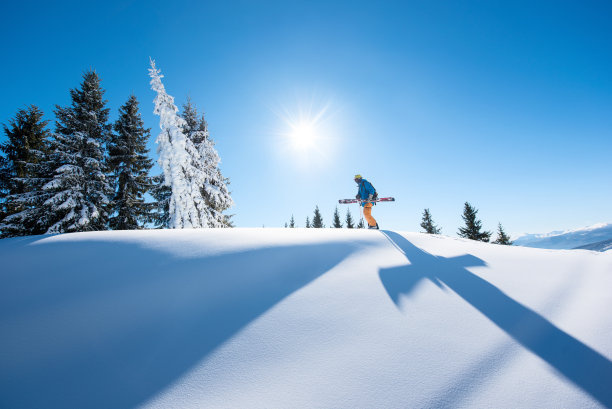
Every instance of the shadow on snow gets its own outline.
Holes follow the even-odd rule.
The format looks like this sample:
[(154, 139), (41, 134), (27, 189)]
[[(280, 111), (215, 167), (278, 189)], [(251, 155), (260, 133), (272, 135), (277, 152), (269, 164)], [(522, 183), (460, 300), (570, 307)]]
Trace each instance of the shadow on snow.
[(410, 260), (410, 265), (384, 269), (379, 274), (384, 287), (391, 298), (397, 305), (401, 295), (409, 295), (421, 279), (428, 279), (439, 286), (445, 285), (465, 300), (521, 345), (535, 354), (550, 365), (559, 373), (587, 393), (606, 407), (612, 407), (612, 389), (609, 384), (612, 377), (612, 362), (605, 357), (554, 325), (539, 314), (509, 297), (490, 283), (467, 270), (466, 267), (487, 266), (484, 261), (471, 255), (448, 258), (435, 256), (417, 247), (398, 233), (383, 230), (383, 234)]
[(98, 241), (51, 243), (29, 246), (34, 240), (13, 240), (2, 248), (3, 270), (0, 276), (0, 407), (18, 407), (129, 408), (145, 402), (170, 385), (232, 336), (286, 297), (327, 272), (357, 248), (353, 245), (330, 243), (325, 244), (281, 246), (221, 255), (181, 258), (136, 244)]

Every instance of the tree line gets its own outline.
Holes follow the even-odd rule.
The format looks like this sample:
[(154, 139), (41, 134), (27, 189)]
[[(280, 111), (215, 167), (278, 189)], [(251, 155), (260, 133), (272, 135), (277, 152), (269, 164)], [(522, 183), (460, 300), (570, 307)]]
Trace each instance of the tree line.
[[(33, 104), (19, 110), (3, 127), (7, 140), (0, 145), (0, 237), (99, 230), (127, 230), (149, 228), (184, 227), (173, 225), (173, 213), (180, 204), (171, 200), (176, 194), (178, 182), (185, 184), (189, 176), (200, 185), (200, 213), (207, 211), (206, 217), (199, 213), (201, 225), (192, 227), (232, 227), (231, 217), (221, 213), (232, 205), (227, 186), (230, 180), (223, 177), (218, 167), (219, 160), (208, 131), (207, 122), (190, 100), (184, 104), (182, 113), (174, 121), (178, 127), (172, 135), (162, 126), (162, 134), (176, 141), (179, 134), (189, 141), (193, 156), (178, 155), (176, 151), (159, 166), (177, 167), (177, 161), (188, 161), (192, 167), (187, 171), (180, 169), (172, 180), (166, 171), (152, 177), (149, 173), (154, 165), (146, 145), (151, 135), (142, 121), (137, 98), (132, 94), (119, 109), (117, 120), (111, 122), (100, 78), (94, 69), (84, 73), (79, 87), (70, 90), (71, 104), (65, 107), (55, 105), (55, 131), (48, 130), (49, 121), (43, 119), (43, 112)], [(160, 148), (158, 152), (161, 156), (166, 152)]]
[[(489, 242), (493, 232), (482, 230), (482, 223), (477, 217), (478, 210), (466, 201), (462, 217), (465, 224), (465, 226), (459, 228), (458, 235), (461, 237), (478, 241)], [(335, 210), (331, 227), (336, 228), (365, 228), (365, 224), (362, 217), (356, 226), (348, 208), (343, 225), (337, 206)], [(441, 234), (441, 228), (434, 223), (430, 210), (427, 208), (423, 210), (422, 220), (420, 226), (423, 228), (425, 233), (434, 234)], [(306, 228), (325, 228), (318, 206), (316, 206), (314, 212), (313, 218), (307, 217), (305, 225)], [(497, 239), (492, 243), (506, 245), (512, 245), (513, 243), (502, 227), (501, 223), (498, 223)], [(293, 228), (298, 227), (292, 214), (290, 221), (284, 224), (286, 228)]]
[[(348, 208), (343, 223), (337, 206), (334, 213), (332, 225), (329, 227), (336, 228), (341, 228), (345, 227), (350, 229), (355, 228), (360, 229), (365, 227), (365, 223), (362, 217), (357, 224)], [(316, 205), (312, 219), (308, 216), (306, 217), (305, 226), (307, 228), (322, 228), (326, 227), (323, 222), (323, 218), (318, 207)], [(292, 215), (289, 222), (284, 224), (286, 228), (294, 228), (298, 227), (296, 223), (293, 215)]]
[[(492, 234), (492, 232), (482, 230), (482, 223), (477, 217), (478, 210), (473, 207), (470, 203), (465, 202), (462, 217), (465, 224), (464, 226), (459, 228), (458, 233), (459, 236), (465, 238), (478, 241), (489, 242)], [(423, 228), (425, 233), (434, 234), (441, 234), (441, 229), (433, 221), (431, 214), (428, 208), (425, 208), (423, 214), (420, 226)], [(501, 223), (498, 223), (497, 239), (492, 243), (504, 245), (512, 245), (513, 243), (504, 230)]]

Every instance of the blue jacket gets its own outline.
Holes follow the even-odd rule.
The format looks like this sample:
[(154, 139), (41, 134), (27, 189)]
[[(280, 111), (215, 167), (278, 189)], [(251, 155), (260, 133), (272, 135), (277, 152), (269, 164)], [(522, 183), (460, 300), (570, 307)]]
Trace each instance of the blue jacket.
[[(359, 184), (358, 194), (360, 199), (363, 200), (367, 200), (370, 194), (375, 195), (376, 191), (372, 184), (365, 179), (362, 179), (360, 183)], [(362, 208), (367, 203), (363, 202), (361, 204)]]

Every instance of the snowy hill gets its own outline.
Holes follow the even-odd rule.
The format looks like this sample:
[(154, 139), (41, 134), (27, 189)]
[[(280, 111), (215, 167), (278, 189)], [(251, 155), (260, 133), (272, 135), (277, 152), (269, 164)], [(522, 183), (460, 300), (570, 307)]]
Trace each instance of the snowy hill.
[(578, 247), (575, 249), (582, 249), (596, 251), (602, 251), (600, 252), (606, 251), (612, 249), (612, 239), (608, 239), (610, 240), (606, 240), (595, 243), (590, 244)]
[(612, 240), (612, 223), (601, 223), (589, 227), (565, 231), (557, 231), (545, 234), (525, 234), (514, 239), (514, 244), (519, 246), (552, 249), (573, 249), (607, 240)]
[(426, 234), (340, 229), (207, 229), (192, 230), (101, 232), (0, 240), (0, 408), (392, 408), (483, 407), (581, 408), (612, 407), (612, 296), (612, 252), (560, 251), (496, 245)]

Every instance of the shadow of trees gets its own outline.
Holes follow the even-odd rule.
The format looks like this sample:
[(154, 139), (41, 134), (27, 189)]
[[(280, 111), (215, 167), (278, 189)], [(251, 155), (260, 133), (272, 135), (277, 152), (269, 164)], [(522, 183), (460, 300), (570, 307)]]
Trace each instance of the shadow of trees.
[(173, 382), (239, 331), (283, 299), (327, 272), (355, 250), (356, 246), (335, 243), (282, 246), (212, 256), (178, 257), (165, 252), (124, 242), (82, 241), (30, 245), (31, 241), (15, 240), (0, 248), (3, 266), (0, 278), (0, 407), (43, 408), (132, 408), (147, 401)]

